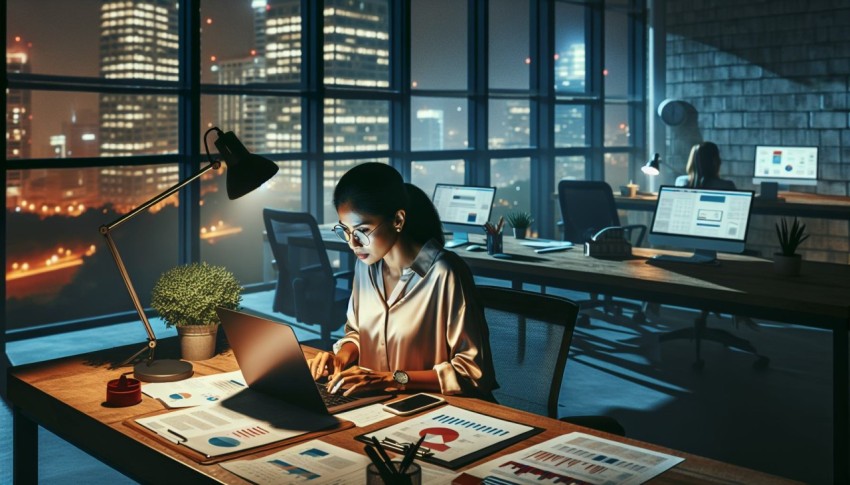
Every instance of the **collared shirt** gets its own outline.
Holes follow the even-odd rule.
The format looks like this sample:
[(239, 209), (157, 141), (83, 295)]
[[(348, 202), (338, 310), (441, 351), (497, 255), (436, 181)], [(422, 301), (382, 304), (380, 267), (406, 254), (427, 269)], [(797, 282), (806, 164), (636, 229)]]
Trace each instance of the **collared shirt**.
[(344, 342), (352, 342), (359, 347), (359, 365), (377, 371), (403, 371), (436, 370), (442, 393), (447, 395), (460, 393), (487, 395), (495, 388), (495, 376), (489, 346), (489, 336), (482, 308), (476, 300), (474, 280), (468, 267), (458, 255), (443, 249), (438, 242), (431, 240), (423, 246), (410, 268), (404, 270), (396, 287), (387, 292), (383, 286), (383, 262), (370, 265), (358, 261), (355, 266), (355, 273), (345, 328), (345, 336), (335, 344), (337, 350)]

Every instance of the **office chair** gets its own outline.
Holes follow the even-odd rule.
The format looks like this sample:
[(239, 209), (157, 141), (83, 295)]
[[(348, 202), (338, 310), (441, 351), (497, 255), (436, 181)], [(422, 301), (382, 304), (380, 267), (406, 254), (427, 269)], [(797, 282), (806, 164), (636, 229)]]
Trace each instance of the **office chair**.
[[(627, 239), (635, 246), (641, 246), (647, 230), (645, 225), (635, 224), (621, 226), (618, 214), (611, 187), (604, 181), (561, 180), (558, 185), (558, 197), (562, 215), (563, 239), (581, 245), (588, 241), (601, 229), (612, 226), (623, 227)], [(619, 315), (624, 307), (634, 309), (633, 319), (638, 322), (645, 322), (645, 305), (616, 301), (607, 295), (601, 298), (596, 294), (591, 294), (591, 299), (579, 302), (581, 310), (602, 307), (606, 313)], [(589, 324), (589, 316), (582, 314), (579, 318), (579, 324)]]
[[(331, 347), (331, 332), (344, 324), (354, 271), (333, 272), (315, 217), (308, 213), (293, 212), (264, 208), (263, 217), (268, 239), (278, 272), (278, 279), (272, 307), (273, 311), (288, 315), (302, 323), (320, 326), (320, 340), (308, 344), (327, 350)], [(342, 280), (348, 281), (347, 288), (341, 288), (337, 283)]]
[[(577, 304), (566, 298), (521, 290), (488, 286), (477, 286), (478, 296), (484, 310), (489, 332), (496, 376), (499, 388), (492, 393), (500, 404), (557, 419), (559, 395), (579, 308)], [(577, 416), (560, 418), (564, 421), (624, 436), (624, 429), (615, 419), (604, 416)]]

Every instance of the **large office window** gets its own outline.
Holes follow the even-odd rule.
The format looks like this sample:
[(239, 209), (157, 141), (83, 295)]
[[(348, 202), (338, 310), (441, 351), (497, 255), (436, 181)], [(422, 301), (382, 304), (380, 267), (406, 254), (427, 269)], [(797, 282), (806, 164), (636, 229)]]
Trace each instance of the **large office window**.
[(485, 3), (442, 0), (93, 0), (46, 2), (7, 0), (6, 186), (5, 239), (6, 292), (3, 309), (8, 330), (79, 320), (118, 321), (135, 317), (98, 229), (207, 164), (204, 133), (213, 126), (236, 133), (249, 150), (273, 159), (282, 170), (260, 189), (235, 202), (226, 199), (223, 169), (208, 173), (187, 193), (167, 200), (113, 232), (143, 305), (159, 273), (178, 263), (200, 260), (228, 267), (249, 290), (271, 288), (272, 280), (260, 211), (265, 207), (311, 211), (321, 223), (337, 219), (330, 200), (335, 181), (352, 166), (369, 161), (391, 164), (429, 194), (437, 182), (497, 186), (496, 218), (513, 210), (530, 210), (537, 221), (533, 230), (542, 236), (557, 237), (558, 208), (553, 194), (559, 178), (607, 180), (615, 186), (629, 181), (643, 152), (643, 4), (637, 0), (491, 0)]

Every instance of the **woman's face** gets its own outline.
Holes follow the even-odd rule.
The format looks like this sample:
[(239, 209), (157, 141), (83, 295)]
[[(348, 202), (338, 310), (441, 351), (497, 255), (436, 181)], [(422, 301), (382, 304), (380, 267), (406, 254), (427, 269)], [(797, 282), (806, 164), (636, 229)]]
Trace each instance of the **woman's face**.
[[(339, 222), (347, 231), (349, 235), (348, 245), (360, 260), (370, 265), (380, 261), (394, 245), (399, 238), (392, 220), (377, 216), (360, 213), (354, 210), (349, 203), (342, 203), (337, 209)], [(356, 230), (366, 235), (369, 243), (365, 245), (350, 234)]]

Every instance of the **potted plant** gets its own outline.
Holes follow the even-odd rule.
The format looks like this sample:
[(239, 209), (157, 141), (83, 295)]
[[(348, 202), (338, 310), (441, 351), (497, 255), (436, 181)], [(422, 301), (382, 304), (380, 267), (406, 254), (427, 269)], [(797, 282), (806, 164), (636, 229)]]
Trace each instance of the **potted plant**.
[(781, 250), (782, 251), (774, 254), (774, 269), (776, 273), (789, 276), (794, 276), (800, 273), (802, 257), (796, 253), (797, 248), (810, 236), (805, 233), (806, 225), (799, 222), (795, 217), (790, 226), (784, 217), (776, 225), (776, 230)]
[(516, 239), (525, 239), (527, 231), (530, 226), (534, 221), (534, 220), (529, 212), (521, 211), (508, 213), (507, 218), (508, 222), (514, 229), (514, 235)]
[(166, 322), (167, 327), (176, 326), (180, 338), (182, 358), (191, 361), (208, 359), (214, 356), (217, 331), (220, 323), (215, 309), (220, 306), (230, 309), (237, 309), (241, 300), (241, 293), (243, 289), (232, 273), (222, 266), (216, 266), (205, 263), (194, 263), (175, 267), (162, 274), (153, 288), (151, 305)]

